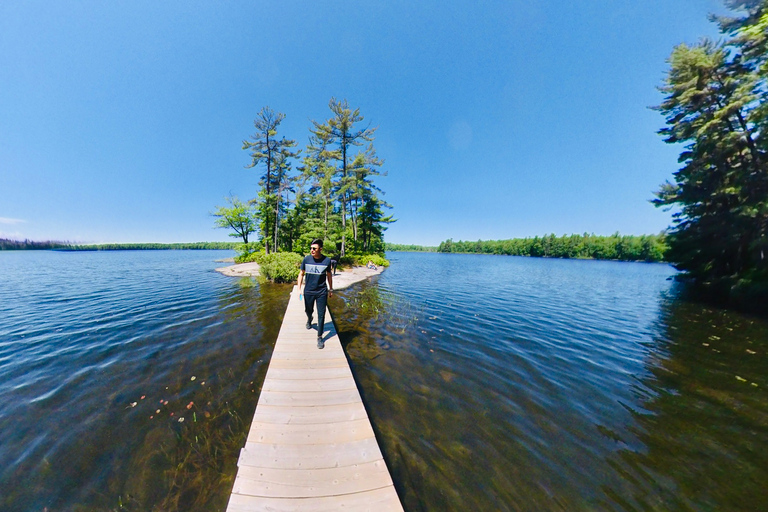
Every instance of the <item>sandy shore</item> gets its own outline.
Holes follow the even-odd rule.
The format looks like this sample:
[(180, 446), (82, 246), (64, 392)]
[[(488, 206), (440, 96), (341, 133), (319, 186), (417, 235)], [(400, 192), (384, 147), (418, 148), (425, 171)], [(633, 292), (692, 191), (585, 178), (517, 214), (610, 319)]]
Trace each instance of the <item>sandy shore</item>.
[[(333, 277), (333, 289), (340, 289), (346, 288), (353, 284), (379, 274), (384, 271), (384, 267), (379, 267), (375, 270), (369, 269), (365, 267), (353, 267), (352, 269), (338, 270)], [(253, 277), (259, 275), (259, 265), (256, 263), (244, 263), (242, 264), (237, 264), (225, 267), (218, 268), (215, 270), (227, 276), (236, 277)]]
[(249, 263), (235, 264), (230, 266), (217, 268), (215, 270), (225, 275), (233, 277), (247, 277), (251, 276), (254, 277), (259, 275), (259, 265), (253, 261)]

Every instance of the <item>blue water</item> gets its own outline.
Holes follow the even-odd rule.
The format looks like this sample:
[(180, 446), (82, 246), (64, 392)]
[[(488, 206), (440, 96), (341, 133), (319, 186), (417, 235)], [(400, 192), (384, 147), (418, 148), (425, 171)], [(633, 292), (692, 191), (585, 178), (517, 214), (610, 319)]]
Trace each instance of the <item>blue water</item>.
[[(28, 251), (0, 253), (0, 470), (0, 510), (71, 510), (76, 504), (105, 510), (123, 504), (135, 504), (130, 510), (145, 510), (165, 500), (163, 474), (176, 460), (177, 439), (197, 434), (206, 415), (225, 429), (230, 426), (219, 419), (222, 410), (241, 414), (247, 424), (238, 426), (242, 436), (256, 404), (250, 396), (238, 406), (231, 406), (243, 393), (256, 394), (251, 381), (264, 373), (287, 300), (284, 288), (274, 287), (266, 294), (250, 279), (246, 283), (215, 273), (215, 267), (227, 265), (214, 260), (233, 256), (232, 251), (163, 251), (73, 252)], [(222, 457), (226, 471), (233, 472), (238, 447), (231, 447)], [(155, 451), (167, 453), (165, 460), (153, 460)], [(177, 423), (184, 416), (189, 423)]]
[[(329, 304), (405, 510), (760, 510), (768, 500), (768, 322), (685, 301), (668, 265), (447, 254), (391, 253), (391, 267), (378, 277), (337, 293)], [(0, 510), (223, 510), (291, 287), (223, 276), (214, 271), (228, 251), (26, 252), (0, 252)]]
[(391, 267), (371, 286), (348, 298), (339, 327), (370, 414), (407, 510), (758, 510), (768, 502), (768, 426), (767, 365), (768, 322), (683, 301), (678, 286), (669, 278), (676, 272), (669, 265), (474, 255), (393, 253)]

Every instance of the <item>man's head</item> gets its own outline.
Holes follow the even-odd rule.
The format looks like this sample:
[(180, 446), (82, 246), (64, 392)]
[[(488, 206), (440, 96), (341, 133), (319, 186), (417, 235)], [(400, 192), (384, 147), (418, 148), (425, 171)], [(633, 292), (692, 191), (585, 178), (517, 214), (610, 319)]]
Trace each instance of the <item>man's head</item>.
[(323, 240), (318, 238), (319, 239), (314, 239), (311, 243), (311, 253), (314, 257), (318, 257), (321, 256), (323, 245)]

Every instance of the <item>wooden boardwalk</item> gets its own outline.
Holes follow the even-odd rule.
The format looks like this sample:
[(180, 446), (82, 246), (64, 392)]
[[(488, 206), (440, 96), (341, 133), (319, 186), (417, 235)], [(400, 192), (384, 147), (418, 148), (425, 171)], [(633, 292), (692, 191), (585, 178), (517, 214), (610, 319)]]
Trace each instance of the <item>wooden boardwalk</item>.
[(237, 474), (226, 512), (279, 511), (403, 511), (365, 410), (329, 313), (326, 320), (324, 338), (326, 347), (321, 350), (316, 347), (316, 329), (306, 330), (303, 304), (294, 286), (260, 395), (246, 444), (240, 455)]

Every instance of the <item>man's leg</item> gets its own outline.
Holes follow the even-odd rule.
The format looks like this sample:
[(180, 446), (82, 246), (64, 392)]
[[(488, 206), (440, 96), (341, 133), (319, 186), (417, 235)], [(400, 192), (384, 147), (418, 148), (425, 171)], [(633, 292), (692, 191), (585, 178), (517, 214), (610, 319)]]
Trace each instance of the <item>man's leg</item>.
[(318, 321), (318, 338), (322, 337), (324, 330), (324, 325), (326, 309), (327, 299), (327, 294), (321, 294), (316, 297), (317, 301)]
[[(304, 293), (305, 308), (305, 312), (307, 316), (307, 329), (311, 329), (311, 325), (314, 307), (315, 296)], [(319, 307), (318, 310), (319, 312)]]

